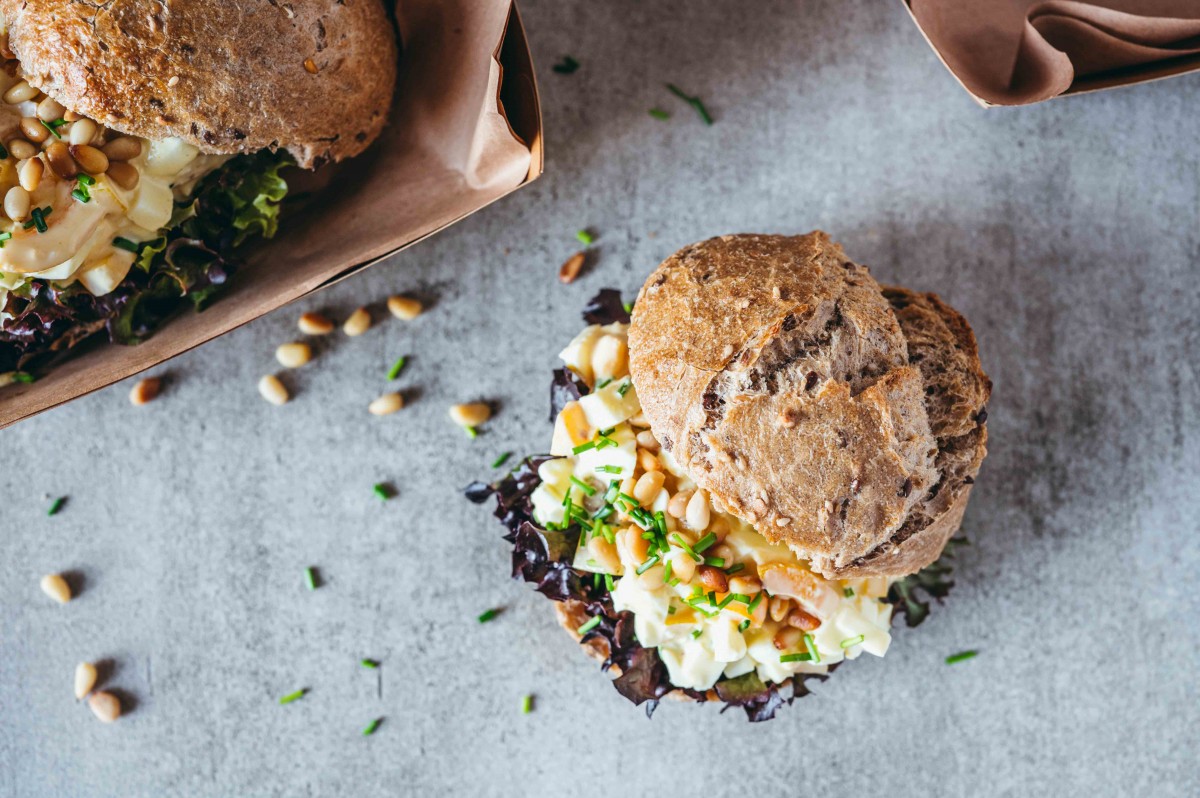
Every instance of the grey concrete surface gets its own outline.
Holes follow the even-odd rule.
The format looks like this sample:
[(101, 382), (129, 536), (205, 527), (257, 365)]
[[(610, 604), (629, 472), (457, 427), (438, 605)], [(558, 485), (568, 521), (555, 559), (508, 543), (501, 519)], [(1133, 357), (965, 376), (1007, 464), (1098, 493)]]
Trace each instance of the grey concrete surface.
[[(542, 84), (549, 154), (542, 181), (366, 274), (164, 365), (170, 385), (159, 402), (134, 410), (121, 384), (6, 431), (0, 439), (0, 796), (723, 795), (878, 794), (940, 796), (1200, 794), (1200, 495), (1200, 386), (1196, 369), (1200, 307), (1200, 149), (1195, 136), (1200, 76), (1011, 110), (982, 111), (953, 83), (895, 1), (675, 2), (528, 0), (522, 3)], [(634, 290), (657, 262), (682, 244), (725, 231), (829, 231), (882, 279), (938, 291), (972, 320), (994, 385), (992, 446), (965, 522), (974, 546), (961, 557), (956, 591), (920, 630), (900, 630), (886, 660), (859, 659), (772, 722), (755, 726), (710, 707), (665, 706), (652, 721), (626, 703), (555, 625), (547, 602), (507, 577), (507, 552), (489, 515), (458, 495), (502, 451), (532, 452), (548, 445), (545, 381), (559, 347), (578, 330), (580, 305), (602, 285)], [(294, 375), (295, 401), (279, 410), (259, 400), (254, 384), (304, 308), (340, 313), (395, 291), (420, 291), (433, 308), (411, 325), (388, 320), (359, 340), (331, 339), (314, 364)], [(104, 727), (71, 698), (71, 671), (79, 659), (107, 659), (132, 713)], [(411, 406), (387, 420), (365, 414), (391, 360), (407, 352)], [(567, 288), (555, 275), (583, 225), (599, 232), (595, 269)], [(446, 420), (447, 404), (481, 396), (502, 408), (475, 442)], [(76, 571), (84, 590), (67, 608), (51, 604), (36, 587), (44, 571)], [(669, 80), (705, 98), (718, 121), (708, 129), (662, 88)], [(570, 78), (552, 74), (550, 64), (568, 52), (584, 65)], [(399, 496), (384, 504), (370, 494), (374, 482), (394, 482)], [(306, 592), (301, 571), (318, 565), (325, 586)], [(59, 516), (46, 518), (47, 494), (71, 497)], [(947, 667), (944, 656), (977, 647), (978, 659)], [(276, 698), (303, 686), (312, 692), (285, 708)], [(495, 605), (505, 613), (483, 627), (474, 618)], [(532, 715), (518, 712), (524, 693), (537, 695)], [(358, 732), (378, 716), (386, 719), (372, 738)], [(377, 673), (358, 667), (362, 656), (383, 661)], [(667, 123), (646, 114), (653, 105), (672, 111)]]

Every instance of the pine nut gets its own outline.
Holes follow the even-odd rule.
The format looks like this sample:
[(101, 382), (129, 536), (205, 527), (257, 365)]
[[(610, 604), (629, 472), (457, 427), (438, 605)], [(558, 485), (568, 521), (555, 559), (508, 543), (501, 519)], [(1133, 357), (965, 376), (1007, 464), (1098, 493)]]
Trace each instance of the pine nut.
[(755, 627), (761, 627), (766, 621), (768, 609), (768, 601), (759, 601), (757, 605), (751, 613), (751, 618), (752, 622)]
[(66, 109), (59, 103), (50, 97), (46, 97), (38, 103), (36, 112), (37, 118), (46, 122), (52, 122), (63, 118)]
[(141, 406), (157, 398), (161, 390), (161, 382), (160, 378), (153, 377), (139, 380), (132, 389), (129, 397), (132, 404), (136, 406)]
[(30, 100), (37, 96), (39, 90), (29, 85), (26, 81), (23, 80), (16, 83), (12, 86), (4, 93), (3, 98), (6, 103), (13, 105)]
[(72, 144), (69, 148), (70, 154), (84, 171), (92, 175), (103, 174), (109, 167), (109, 160), (103, 151), (85, 143), (86, 144)]
[(691, 497), (692, 491), (685, 490), (675, 493), (668, 502), (667, 510), (667, 514), (677, 519), (683, 519), (685, 516), (687, 504)]
[(794, 648), (799, 645), (802, 637), (802, 633), (798, 628), (787, 626), (778, 631), (773, 640), (773, 644), (776, 649), (782, 651)]
[(696, 568), (696, 563), (691, 556), (681, 549), (673, 548), (668, 558), (672, 565), (672, 569), (673, 575), (677, 576), (682, 583), (686, 584), (690, 583), (695, 574)]
[(628, 372), (628, 348), (625, 341), (615, 335), (604, 335), (594, 346), (591, 358), (591, 364), (593, 372), (597, 379), (613, 378)]
[(663, 469), (661, 464), (655, 455), (644, 449), (638, 451), (638, 465), (646, 472), (662, 471)]
[(25, 137), (32, 142), (40, 144), (46, 141), (50, 136), (50, 132), (37, 117), (22, 117), (19, 123), (20, 130)]
[(77, 700), (83, 699), (95, 687), (98, 677), (97, 669), (92, 663), (86, 662), (81, 662), (76, 667), (74, 677), (74, 693)]
[(312, 360), (312, 347), (305, 343), (294, 342), (281, 345), (276, 349), (275, 356), (278, 362), (286, 368), (299, 368)]
[(820, 626), (820, 621), (816, 617), (797, 607), (790, 612), (786, 620), (789, 625), (804, 631), (810, 631), (814, 630)]
[(586, 543), (589, 555), (606, 573), (617, 574), (621, 572), (621, 562), (615, 545), (600, 535), (595, 535)]
[(107, 177), (119, 187), (127, 191), (131, 191), (137, 187), (140, 181), (140, 172), (132, 165), (125, 162), (110, 162), (106, 172)]
[(290, 398), (288, 391), (282, 382), (276, 375), (265, 375), (258, 381), (258, 390), (260, 394), (265, 400), (274, 405), (279, 406), (285, 404)]
[(706, 494), (704, 490), (698, 489), (691, 497), (686, 508), (685, 523), (691, 529), (698, 531), (707, 528), (711, 520), (711, 516)]
[(398, 411), (403, 407), (403, 396), (399, 393), (386, 393), (372, 401), (368, 407), (368, 411), (372, 414), (378, 416), (389, 415)]
[(107, 156), (110, 161), (127, 161), (139, 156), (142, 151), (142, 145), (140, 140), (127, 136), (121, 136), (105, 144), (102, 148), (103, 153)]
[(722, 544), (716, 544), (705, 552), (710, 556), (715, 557), (725, 561), (727, 565), (732, 564), (736, 559), (736, 553), (730, 546)]
[(387, 301), (387, 305), (388, 309), (394, 317), (404, 320), (411, 320), (415, 318), (422, 312), (423, 308), (422, 303), (418, 300), (402, 296), (391, 296)]
[(8, 144), (7, 148), (11, 156), (19, 160), (24, 160), (34, 157), (38, 151), (36, 147), (31, 143), (23, 139), (13, 139)]
[(650, 452), (657, 453), (660, 449), (660, 444), (650, 430), (643, 430), (637, 433), (636, 438), (638, 446)]
[(781, 622), (789, 615), (791, 608), (791, 603), (789, 599), (781, 596), (771, 596), (769, 603), (769, 614), (772, 620), (777, 622)]
[(69, 144), (76, 145), (90, 144), (96, 134), (98, 129), (96, 123), (89, 119), (81, 119), (72, 123), (69, 129), (68, 136)]
[(449, 414), (456, 424), (463, 427), (478, 427), (490, 419), (491, 409), (486, 403), (476, 402), (477, 403), (456, 404), (449, 409)]
[(650, 507), (662, 489), (665, 479), (664, 474), (660, 471), (647, 471), (638, 480), (634, 487), (633, 495), (643, 506)]
[(636, 526), (632, 525), (621, 529), (617, 534), (617, 548), (621, 561), (628, 570), (634, 570), (648, 558), (649, 541), (642, 537), (642, 530)]
[[(334, 327), (333, 322), (326, 317), (318, 313), (312, 312), (308, 312), (301, 315), (298, 321), (298, 327), (302, 333), (310, 335), (325, 335), (333, 331)], [(110, 165), (110, 177), (114, 167)]]
[(650, 425), (643, 412), (639, 412), (638, 414), (630, 418), (628, 422), (632, 427), (639, 428), (649, 428)]
[[(731, 592), (749, 595), (753, 595), (761, 592), (762, 586), (760, 580), (753, 576), (743, 575), (740, 574), (729, 579), (729, 588)], [(727, 562), (725, 567), (728, 567), (732, 564)]]
[(56, 141), (48, 146), (45, 151), (46, 157), (53, 172), (64, 180), (71, 180), (79, 174), (79, 165), (72, 156), (68, 145), (60, 141)]
[(701, 584), (708, 590), (724, 593), (729, 591), (728, 579), (724, 571), (713, 566), (707, 565), (698, 565), (697, 571)]
[(101, 691), (93, 694), (88, 700), (88, 706), (99, 720), (104, 723), (111, 723), (117, 720), (121, 712), (120, 702), (113, 694)]
[(650, 590), (655, 590), (662, 587), (664, 583), (665, 568), (660, 564), (656, 564), (645, 571), (641, 574), (635, 574), (639, 584), (643, 589)]
[(347, 318), (343, 325), (343, 330), (346, 335), (353, 337), (361, 335), (367, 331), (371, 325), (371, 318), (369, 312), (364, 308), (358, 308)]
[(20, 186), (14, 186), (5, 194), (3, 205), (5, 214), (14, 221), (23, 221), (28, 218), (31, 207), (31, 199), (27, 190)]
[(75, 122), (84, 119), (80, 115), (68, 109), (69, 110), (64, 110), (62, 117), (65, 121), (70, 122)]
[(58, 574), (48, 574), (41, 579), (40, 586), (45, 594), (56, 601), (62, 604), (69, 602), (72, 598), (71, 590), (68, 584), (62, 575)]
[(579, 274), (584, 264), (586, 256), (584, 252), (580, 251), (573, 255), (560, 267), (559, 278), (562, 283), (568, 284), (574, 281)]
[(21, 163), (18, 168), (18, 177), (20, 186), (26, 190), (31, 192), (37, 189), (41, 182), (44, 172), (44, 166), (41, 160), (35, 157), (27, 160)]

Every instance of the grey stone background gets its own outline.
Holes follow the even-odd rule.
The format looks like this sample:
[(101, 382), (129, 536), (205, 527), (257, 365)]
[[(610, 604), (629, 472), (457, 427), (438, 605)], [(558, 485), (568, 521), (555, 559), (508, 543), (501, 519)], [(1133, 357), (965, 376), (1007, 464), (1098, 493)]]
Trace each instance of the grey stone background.
[[(1200, 80), (1195, 76), (1015, 110), (982, 111), (953, 83), (896, 1), (676, 2), (525, 0), (523, 8), (543, 88), (548, 170), (539, 182), (364, 275), (162, 366), (170, 386), (157, 403), (135, 410), (121, 384), (10, 429), (0, 439), (0, 796), (699, 795), (893, 794), (898, 795), (1195, 795), (1199, 793), (1200, 403), (1198, 396), (1200, 161), (1195, 122)], [(459, 497), (501, 451), (546, 448), (546, 378), (586, 299), (602, 285), (634, 291), (658, 260), (690, 241), (730, 231), (801, 232), (826, 228), (881, 279), (938, 291), (972, 320), (994, 385), (992, 446), (965, 522), (974, 545), (961, 558), (956, 591), (920, 630), (899, 630), (887, 659), (861, 658), (772, 722), (753, 726), (711, 707), (664, 706), (652, 721), (624, 701), (555, 625), (547, 602), (507, 578), (507, 554), (489, 514)], [(279, 409), (260, 401), (254, 384), (305, 308), (340, 314), (398, 291), (419, 291), (433, 307), (411, 325), (389, 320), (356, 341), (332, 336), (315, 363), (294, 375), (295, 400)], [(106, 728), (71, 699), (71, 671), (79, 659), (109, 659), (131, 713)], [(392, 359), (407, 352), (411, 406), (386, 420), (365, 413)], [(584, 225), (599, 232), (595, 269), (567, 288), (555, 275)], [(446, 419), (448, 404), (482, 396), (502, 407), (475, 442)], [(82, 577), (83, 591), (67, 608), (51, 604), (36, 587), (42, 573), (67, 569)], [(718, 122), (708, 129), (662, 87), (669, 80), (705, 98)], [(568, 52), (584, 65), (570, 78), (551, 73), (550, 65)], [(301, 582), (304, 567), (318, 565), (326, 584), (313, 594)], [(388, 480), (400, 493), (386, 504), (372, 497), (371, 484)], [(71, 497), (60, 515), (46, 518), (47, 494)], [(947, 667), (944, 656), (977, 647), (978, 659)], [(312, 692), (284, 708), (276, 698), (302, 686)], [(505, 614), (482, 627), (475, 616), (498, 605)], [(519, 714), (523, 694), (537, 695), (533, 715)], [(386, 719), (372, 738), (358, 732), (377, 716)], [(667, 123), (646, 114), (653, 105), (673, 112)], [(378, 673), (359, 668), (360, 657), (381, 659)]]

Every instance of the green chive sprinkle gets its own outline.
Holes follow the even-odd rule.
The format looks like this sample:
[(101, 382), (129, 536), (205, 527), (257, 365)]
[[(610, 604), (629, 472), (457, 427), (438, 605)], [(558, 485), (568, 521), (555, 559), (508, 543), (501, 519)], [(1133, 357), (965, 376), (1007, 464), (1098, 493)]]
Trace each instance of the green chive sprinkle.
[(522, 697), (521, 706), (521, 710), (522, 714), (530, 714), (533, 709), (533, 702), (534, 698), (533, 695), (528, 694)]
[(596, 238), (595, 235), (586, 229), (580, 229), (576, 234), (577, 239), (586, 246), (593, 244)]
[(396, 360), (387, 373), (387, 379), (390, 381), (396, 380), (405, 366), (407, 358), (406, 356), (401, 356)]
[(124, 237), (117, 237), (112, 240), (112, 245), (116, 248), (135, 253), (138, 251), (138, 244)]
[(666, 84), (667, 89), (672, 93), (692, 106), (705, 124), (711, 126), (714, 121), (700, 98), (689, 95), (673, 84)]
[(80, 187), (75, 189), (71, 192), (71, 196), (78, 201), (82, 203), (86, 203), (90, 201), (90, 196), (84, 188)]
[(843, 591), (844, 596), (848, 598), (855, 596), (854, 591), (851, 587), (846, 587)]
[(640, 575), (644, 573), (660, 561), (659, 555), (653, 555), (637, 567), (636, 574)]
[(319, 579), (315, 569), (316, 568), (310, 567), (306, 568), (304, 573), (305, 577), (305, 584), (310, 591), (316, 590), (319, 586)]
[(691, 632), (692, 639), (698, 639), (702, 635), (703, 629), (696, 629)]
[(702, 562), (703, 558), (684, 540), (676, 533), (671, 535), (669, 538), (670, 541), (684, 550), (690, 557), (697, 562)]
[(667, 121), (670, 117), (669, 113), (659, 108), (656, 107), (649, 109), (648, 114), (659, 120)]
[(632, 302), (623, 302), (623, 308), (627, 314), (631, 314), (634, 306)]
[(61, 135), (56, 128), (66, 124), (65, 120), (60, 119), (49, 122), (39, 119), (39, 122), (57, 139), (61, 139)]
[(732, 575), (744, 570), (746, 564), (738, 562), (724, 570), (727, 575)]
[(840, 641), (840, 648), (846, 649), (862, 643), (865, 639), (864, 635), (861, 634), (857, 636)]
[(365, 659), (360, 660), (360, 665), (365, 668), (372, 669), (378, 669), (380, 665), (379, 661), (367, 658), (363, 658)]
[(604, 574), (604, 580), (606, 588), (610, 593), (614, 588), (614, 581), (612, 575), (608, 574)]
[(974, 658), (978, 654), (978, 650), (966, 650), (946, 657), (945, 662), (947, 664), (953, 664)]
[(598, 492), (596, 488), (571, 475), (569, 481), (581, 489), (587, 496), (594, 496)]
[(378, 483), (373, 486), (373, 494), (378, 498), (385, 501), (391, 499), (394, 492), (384, 483)]
[(305, 696), (308, 692), (308, 688), (302, 688), (286, 695), (279, 699), (279, 704), (284, 705), (289, 704)]
[(580, 63), (575, 59), (568, 55), (564, 55), (559, 63), (553, 65), (552, 69), (555, 73), (567, 75), (574, 73), (580, 67)]
[(612, 378), (604, 378), (597, 383), (596, 388), (598, 390), (602, 389), (612, 382)]
[(54, 516), (62, 509), (67, 497), (64, 496), (54, 499), (47, 511), (47, 516)]
[(663, 581), (668, 582), (671, 580), (673, 571), (673, 564), (671, 560), (667, 560), (664, 565)]
[(503, 612), (503, 608), (493, 608), (487, 610), (478, 616), (478, 622), (482, 624), (491, 621)]
[(811, 634), (805, 633), (804, 638), (804, 642), (812, 661), (817, 665), (821, 662), (820, 656), (814, 640)]
[(84, 186), (91, 186), (95, 184), (95, 179), (89, 175), (84, 173), (80, 173), (76, 178), (78, 183)]
[(696, 553), (701, 553), (716, 543), (717, 537), (714, 533), (710, 532), (699, 540), (693, 547)]
[(623, 470), (620, 466), (608, 465), (603, 465), (594, 469), (598, 472), (612, 474), (621, 474)]
[(573, 448), (571, 452), (575, 455), (578, 455), (584, 452), (592, 449), (596, 447), (596, 441), (589, 441)]
[(623, 398), (630, 389), (632, 387), (632, 383), (627, 379), (617, 390), (618, 395)]
[(475, 427), (471, 426), (464, 427), (464, 431), (470, 439), (474, 439), (478, 436), (478, 432)]
[(583, 635), (593, 629), (600, 624), (601, 620), (600, 616), (593, 616), (586, 622), (576, 629), (579, 635)]
[(725, 560), (723, 558), (711, 557), (707, 557), (703, 559), (705, 564), (711, 566), (718, 568), (724, 568), (725, 564)]
[(12, 232), (4, 232), (0, 234), (0, 249), (4, 248), (4, 243), (12, 238)]
[(751, 615), (761, 602), (764, 596), (765, 591), (761, 591), (755, 595), (754, 598), (746, 608)]
[(384, 718), (376, 718), (369, 723), (362, 731), (362, 736), (370, 736), (376, 731)]
[(502, 453), (491, 465), (491, 468), (496, 469), (504, 465), (513, 454), (511, 451)]
[(811, 655), (807, 653), (797, 653), (793, 654), (788, 654), (780, 656), (780, 662), (783, 663), (810, 661)]

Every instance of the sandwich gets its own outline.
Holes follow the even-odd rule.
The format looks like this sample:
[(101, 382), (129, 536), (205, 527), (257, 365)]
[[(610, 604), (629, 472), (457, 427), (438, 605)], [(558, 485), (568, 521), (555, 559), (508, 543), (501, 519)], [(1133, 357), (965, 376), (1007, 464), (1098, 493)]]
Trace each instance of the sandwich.
[(711, 239), (676, 252), (649, 276), (630, 310), (614, 291), (602, 292), (584, 314), (589, 325), (559, 354), (566, 367), (556, 372), (551, 393), (554, 424), (549, 455), (528, 458), (503, 480), (468, 487), (468, 497), (478, 502), (493, 496), (513, 549), (513, 573), (553, 600), (559, 620), (615, 677), (616, 689), (651, 713), (664, 696), (741, 706), (752, 721), (766, 720), (846, 660), (888, 652), (894, 613), (904, 612), (913, 626), (929, 608), (920, 596), (943, 597), (948, 587), (943, 552), (958, 530), (986, 450), (986, 405), (991, 391), (969, 323), (934, 294), (881, 286), (822, 232), (801, 236), (737, 235)]
[(0, 0), (0, 337), (0, 377), (27, 380), (77, 343), (101, 334), (123, 345), (140, 342), (184, 304), (201, 310), (227, 284), (236, 269), (235, 250), (251, 238), (274, 236), (288, 185), (286, 167), (311, 169), (358, 155), (378, 137), (385, 124), (396, 80), (397, 45), (393, 27), (380, 0), (320, 0), (310, 3), (118, 0), (100, 5), (59, 0)]

